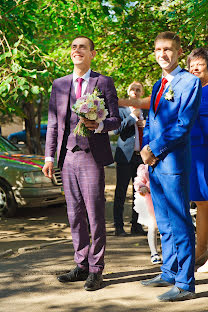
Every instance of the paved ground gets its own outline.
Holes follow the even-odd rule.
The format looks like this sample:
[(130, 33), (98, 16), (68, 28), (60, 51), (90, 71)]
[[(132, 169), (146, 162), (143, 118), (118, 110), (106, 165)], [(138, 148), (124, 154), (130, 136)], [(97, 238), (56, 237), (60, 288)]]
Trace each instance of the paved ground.
[(107, 233), (106, 267), (104, 273), (104, 281), (103, 288), (95, 292), (88, 292), (83, 289), (83, 282), (72, 283), (68, 284), (62, 284), (57, 281), (57, 275), (67, 271), (74, 266), (73, 259), (73, 250), (71, 240), (46, 247), (42, 249), (36, 250), (18, 255), (11, 256), (6, 259), (1, 259), (0, 274), (1, 278), (0, 291), (0, 312), (45, 312), (49, 311), (60, 312), (82, 311), (83, 312), (101, 311), (110, 312), (127, 312), (140, 311), (159, 312), (186, 311), (203, 312), (208, 311), (208, 274), (196, 274), (197, 287), (196, 285), (197, 298), (193, 300), (174, 303), (161, 303), (157, 301), (156, 296), (164, 292), (168, 288), (146, 288), (140, 285), (139, 280), (154, 277), (160, 270), (159, 266), (151, 266), (149, 259), (149, 252), (146, 240), (146, 237), (136, 237), (128, 236), (124, 238), (118, 238), (113, 235), (111, 224), (108, 224)]
[[(104, 281), (102, 289), (95, 292), (86, 292), (83, 288), (84, 283), (80, 282), (68, 284), (62, 284), (57, 281), (57, 275), (67, 271), (74, 266), (73, 257), (73, 250), (70, 232), (67, 222), (65, 207), (60, 207), (40, 209), (22, 210), (16, 218), (7, 220), (1, 220), (0, 237), (0, 251), (1, 255), (0, 274), (1, 281), (0, 286), (0, 312), (53, 312), (129, 312), (187, 312), (191, 311), (198, 312), (208, 312), (208, 274), (196, 273), (196, 286), (197, 298), (193, 300), (174, 303), (159, 303), (155, 297), (168, 289), (166, 288), (146, 288), (140, 285), (140, 280), (153, 277), (160, 272), (160, 266), (153, 266), (150, 262), (150, 257), (146, 237), (134, 237), (129, 235), (123, 238), (114, 236), (112, 220), (112, 209), (115, 180), (113, 167), (106, 170), (107, 224), (107, 235), (106, 266), (104, 272)], [(129, 189), (126, 206), (125, 219), (125, 229), (129, 233), (130, 229), (129, 218), (130, 198), (131, 190)], [(10, 256), (2, 255), (10, 249)]]

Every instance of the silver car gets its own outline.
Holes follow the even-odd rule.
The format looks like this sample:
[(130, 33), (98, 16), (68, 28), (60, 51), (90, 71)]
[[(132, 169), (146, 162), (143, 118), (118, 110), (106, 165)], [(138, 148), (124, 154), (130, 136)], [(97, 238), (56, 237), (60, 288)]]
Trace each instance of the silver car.
[(44, 156), (30, 155), (25, 155), (13, 144), (1, 136), (0, 137), (0, 216), (5, 216), (10, 217), (14, 216), (18, 207), (36, 207), (47, 206), (53, 204), (61, 204), (65, 203), (65, 199), (62, 184), (60, 170), (56, 167), (52, 180), (45, 177), (42, 172), (42, 168), (44, 164)]

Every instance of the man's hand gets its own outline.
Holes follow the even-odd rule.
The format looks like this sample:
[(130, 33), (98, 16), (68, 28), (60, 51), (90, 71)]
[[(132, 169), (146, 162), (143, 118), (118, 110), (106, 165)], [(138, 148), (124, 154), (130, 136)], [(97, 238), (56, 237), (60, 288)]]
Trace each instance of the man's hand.
[(140, 195), (145, 196), (148, 192), (149, 194), (149, 191), (147, 187), (145, 186), (141, 186), (143, 187), (140, 187), (139, 191)]
[(141, 120), (139, 119), (136, 123), (138, 127), (144, 128), (146, 123), (146, 120)]
[(141, 114), (141, 110), (137, 108), (138, 109), (133, 109), (135, 110), (131, 113), (133, 114), (139, 119)]
[(45, 177), (47, 177), (51, 179), (52, 179), (52, 176), (54, 172), (54, 166), (53, 162), (49, 161), (47, 161), (44, 166), (42, 170), (43, 174), (44, 172)]
[(147, 149), (148, 145), (145, 145), (141, 151), (140, 154), (144, 163), (145, 164), (149, 164), (147, 165), (151, 166), (155, 165), (158, 160), (158, 158), (154, 156), (154, 154)]
[(92, 131), (98, 128), (99, 125), (96, 121), (90, 120), (84, 117), (80, 117), (80, 120), (83, 124), (84, 122), (84, 124), (88, 129)]

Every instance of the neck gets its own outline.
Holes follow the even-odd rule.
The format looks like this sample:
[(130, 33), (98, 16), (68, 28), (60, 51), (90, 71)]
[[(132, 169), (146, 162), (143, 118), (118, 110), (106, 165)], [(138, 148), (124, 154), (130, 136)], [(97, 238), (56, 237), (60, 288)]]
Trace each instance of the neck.
[(81, 77), (91, 68), (87, 66), (79, 67), (75, 65), (74, 68), (74, 72), (80, 77)]
[(205, 80), (201, 79), (202, 88), (203, 87), (204, 87), (208, 85), (208, 80), (207, 79)]
[(175, 64), (169, 69), (163, 69), (163, 75), (164, 77), (171, 73), (171, 72), (177, 68), (178, 64), (179, 63)]

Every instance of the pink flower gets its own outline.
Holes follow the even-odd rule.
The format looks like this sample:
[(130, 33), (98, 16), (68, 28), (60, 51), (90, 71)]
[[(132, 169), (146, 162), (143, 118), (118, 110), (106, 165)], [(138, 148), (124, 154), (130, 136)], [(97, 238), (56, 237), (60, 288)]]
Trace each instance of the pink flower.
[(98, 110), (97, 113), (98, 119), (102, 119), (104, 115), (104, 110), (100, 109), (102, 110)]
[(83, 104), (80, 109), (80, 113), (87, 113), (91, 110), (89, 109), (87, 104)]
[(94, 100), (94, 105), (99, 106), (99, 101), (98, 100)]

